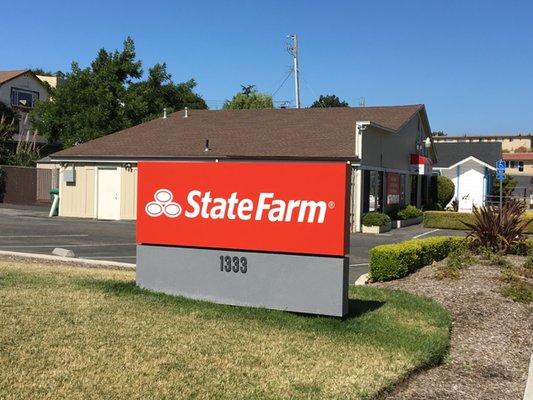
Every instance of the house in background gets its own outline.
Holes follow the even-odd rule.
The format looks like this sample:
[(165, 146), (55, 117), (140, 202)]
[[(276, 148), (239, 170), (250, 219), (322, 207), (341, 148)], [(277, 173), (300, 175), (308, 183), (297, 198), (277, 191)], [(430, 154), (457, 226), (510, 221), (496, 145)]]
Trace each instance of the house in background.
[(437, 155), (438, 162), (433, 168), (435, 173), (450, 178), (453, 182), (455, 186), (455, 191), (454, 200), (464, 200), (473, 206), (482, 206), (486, 204), (491, 191), (496, 163), (501, 157), (502, 151), (502, 142), (494, 141), (496, 142), (439, 142), (435, 143), (435, 148)]
[(506, 163), (506, 174), (513, 177), (516, 182), (516, 185), (511, 195), (513, 196), (524, 199), (530, 203), (530, 208), (533, 208), (533, 152), (526, 152), (524, 153), (503, 153), (502, 158)]
[(11, 71), (0, 71), (0, 102), (4, 104), (15, 112), (18, 118), (18, 132), (14, 134), (9, 144), (14, 151), (20, 141), (30, 141), (35, 142), (36, 146), (39, 150), (41, 155), (45, 156), (62, 148), (58, 143), (49, 143), (45, 137), (36, 134), (32, 131), (32, 127), (28, 117), (31, 110), (35, 105), (37, 101), (45, 101), (49, 99), (50, 94), (49, 87), (54, 87), (58, 82), (56, 77), (37, 76), (30, 70), (15, 70)]

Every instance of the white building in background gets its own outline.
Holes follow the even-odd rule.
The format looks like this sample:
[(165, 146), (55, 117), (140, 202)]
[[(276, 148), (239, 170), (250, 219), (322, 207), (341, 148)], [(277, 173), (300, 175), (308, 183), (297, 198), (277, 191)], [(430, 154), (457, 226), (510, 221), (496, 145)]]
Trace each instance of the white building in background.
[(494, 178), (494, 174), (496, 162), (501, 158), (501, 150), (502, 146), (500, 142), (460, 143), (453, 143), (435, 143), (438, 162), (433, 169), (436, 174), (448, 177), (455, 184), (455, 192), (453, 200), (456, 200), (472, 206), (484, 206), (489, 198)]

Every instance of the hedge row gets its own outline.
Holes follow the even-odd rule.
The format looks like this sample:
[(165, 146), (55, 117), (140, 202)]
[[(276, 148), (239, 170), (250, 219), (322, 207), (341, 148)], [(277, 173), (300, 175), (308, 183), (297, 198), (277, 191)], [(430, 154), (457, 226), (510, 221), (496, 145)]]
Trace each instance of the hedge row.
[[(456, 229), (465, 230), (469, 228), (463, 223), (473, 223), (473, 214), (466, 212), (436, 211), (424, 211), (424, 226), (429, 228)], [(528, 226), (526, 232), (529, 233), (533, 233), (533, 220)], [(531, 219), (533, 218), (533, 212), (527, 212), (524, 217)]]
[(403, 277), (426, 265), (430, 264), (434, 261), (439, 261), (447, 257), (451, 250), (456, 248), (463, 243), (465, 239), (461, 237), (434, 237), (407, 241), (395, 244), (389, 244), (377, 246), (371, 249), (370, 253), (369, 270), (369, 276), (374, 281), (386, 281)]

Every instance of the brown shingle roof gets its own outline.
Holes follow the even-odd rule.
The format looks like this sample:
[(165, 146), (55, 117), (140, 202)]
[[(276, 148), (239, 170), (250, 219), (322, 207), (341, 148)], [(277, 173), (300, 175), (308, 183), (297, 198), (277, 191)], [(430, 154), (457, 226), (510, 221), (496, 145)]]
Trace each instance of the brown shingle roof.
[[(273, 109), (253, 110), (189, 110), (188, 118), (184, 118), (184, 110), (169, 115), (166, 119), (161, 118), (102, 137), (51, 155), (52, 159), (79, 159), (106, 158), (125, 159), (166, 157), (170, 158), (237, 157), (262, 157), (281, 158), (290, 157), (327, 158), (354, 158), (355, 121), (369, 121), (393, 131), (398, 130), (419, 111), (424, 109), (423, 104), (402, 106), (346, 108)], [(209, 152), (204, 152), (206, 140), (209, 140)]]
[(29, 71), (30, 70), (13, 70), (11, 71), (0, 71), (0, 84), (2, 84), (20, 75)]

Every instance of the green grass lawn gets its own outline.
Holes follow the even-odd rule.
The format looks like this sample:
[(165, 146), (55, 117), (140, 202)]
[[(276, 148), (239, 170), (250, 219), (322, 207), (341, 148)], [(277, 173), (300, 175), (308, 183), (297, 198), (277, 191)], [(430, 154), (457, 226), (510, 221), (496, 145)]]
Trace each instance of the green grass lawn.
[(289, 399), (366, 399), (397, 382), (416, 369), (438, 363), (444, 357), (449, 343), (450, 320), (446, 312), (432, 301), (401, 292), (367, 287), (350, 287), (350, 317), (343, 319), (299, 315), (284, 312), (226, 306), (152, 293), (134, 286), (134, 272), (44, 265), (38, 263), (0, 260), (0, 399)]

